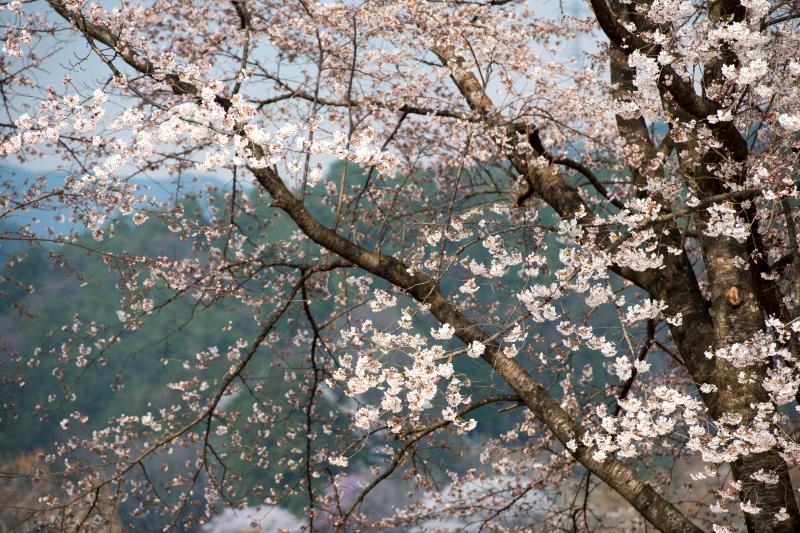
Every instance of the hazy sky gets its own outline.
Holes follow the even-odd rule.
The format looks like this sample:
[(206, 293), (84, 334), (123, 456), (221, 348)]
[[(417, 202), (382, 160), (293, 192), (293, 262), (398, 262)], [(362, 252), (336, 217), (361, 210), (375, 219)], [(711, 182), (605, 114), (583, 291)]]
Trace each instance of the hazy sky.
[[(64, 40), (48, 39), (37, 50), (40, 55), (46, 51), (53, 54), (48, 58), (46, 70), (31, 73), (41, 86), (53, 85), (58, 88), (62, 86), (65, 75), (71, 75), (74, 86), (84, 94), (89, 94), (108, 78), (108, 68), (90, 52), (88, 45), (84, 41), (73, 34), (70, 38)], [(587, 10), (586, 4), (580, 0), (529, 0), (529, 6), (542, 16), (555, 19), (563, 14), (573, 16), (585, 15)], [(28, 170), (39, 172), (47, 172), (59, 167), (60, 158), (50, 156), (28, 161), (24, 166)], [(580, 60), (586, 48), (595, 46), (591, 40), (583, 39), (564, 49), (565, 59), (574, 56)], [(30, 3), (24, 7), (28, 11), (45, 11), (47, 17), (54, 20), (58, 17), (43, 1)], [(9, 16), (7, 10), (0, 12), (0, 19)], [(107, 116), (113, 116), (113, 108), (110, 108)], [(112, 5), (116, 2), (105, 2), (105, 5)], [(12, 160), (10, 164), (18, 164)]]

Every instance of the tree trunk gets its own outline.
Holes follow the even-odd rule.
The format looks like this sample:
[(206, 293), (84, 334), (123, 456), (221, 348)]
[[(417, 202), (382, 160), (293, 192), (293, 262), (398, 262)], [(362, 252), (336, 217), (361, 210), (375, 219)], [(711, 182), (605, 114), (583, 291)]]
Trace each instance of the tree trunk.
[[(752, 277), (752, 270), (743, 270), (736, 266), (735, 259), (748, 261), (747, 247), (728, 237), (708, 237), (703, 240), (704, 259), (709, 277), (712, 295), (715, 349), (746, 340), (764, 328), (764, 316)], [(800, 515), (789, 477), (787, 464), (775, 449), (745, 456), (731, 464), (734, 477), (743, 484), (741, 499), (761, 508), (758, 514), (744, 513), (748, 530), (755, 533), (800, 531)], [(717, 357), (715, 361), (714, 381), (719, 390), (717, 402), (709, 407), (712, 414), (717, 419), (724, 414), (741, 415), (743, 425), (750, 423), (756, 415), (755, 404), (771, 402), (763, 386), (766, 368), (765, 363), (740, 369)], [(760, 470), (777, 474), (780, 481), (775, 484), (767, 484), (753, 479), (752, 475)], [(776, 516), (783, 507), (790, 517), (786, 520), (778, 521)]]

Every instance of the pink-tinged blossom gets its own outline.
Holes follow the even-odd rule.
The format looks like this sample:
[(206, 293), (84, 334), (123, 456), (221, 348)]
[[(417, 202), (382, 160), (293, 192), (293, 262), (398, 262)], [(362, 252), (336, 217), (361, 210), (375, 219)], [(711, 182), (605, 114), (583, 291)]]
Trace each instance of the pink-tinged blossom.
[(744, 242), (750, 234), (750, 230), (744, 221), (738, 215), (735, 209), (730, 204), (715, 204), (707, 208), (707, 210), (710, 216), (706, 227), (703, 231), (705, 235), (713, 237), (726, 236)]
[[(130, 518), (187, 530), (209, 521), (223, 506), (304, 501), (306, 529), (404, 530), (446, 523), (495, 529), (635, 528), (647, 520), (660, 529), (735, 531), (744, 528), (800, 527), (789, 469), (800, 461), (797, 433), (798, 392), (797, 191), (792, 165), (800, 131), (799, 40), (792, 5), (764, 0), (742, 0), (738, 9), (687, 0), (652, 0), (623, 15), (609, 2), (611, 26), (591, 12), (548, 17), (532, 2), (385, 2), (235, 3), (163, 2), (109, 4), (54, 0), (33, 11), (17, 0), (0, 6), (5, 16), (3, 101), (8, 118), (0, 126), (0, 157), (34, 169), (56, 160), (60, 173), (0, 182), (0, 238), (15, 244), (0, 281), (22, 318), (51, 295), (15, 277), (39, 249), (53, 265), (53, 285), (97, 292), (114, 304), (109, 316), (67, 316), (28, 346), (8, 348), (6, 412), (62, 429), (34, 461), (35, 523), (43, 527), (96, 531), (114, 529), (120, 501), (134, 502)], [(88, 399), (81, 381), (98, 375), (115, 401), (96, 404), (103, 416), (89, 418), (74, 406)], [(226, 315), (209, 329), (224, 336), (198, 345), (174, 340), (209, 311)], [(371, 487), (403, 479), (424, 496), (409, 502), (379, 502)], [(130, 367), (155, 364), (158, 394), (143, 394)], [(598, 507), (615, 491), (640, 511), (613, 515)], [(82, 49), (67, 64), (51, 53), (54, 38)], [(159, 235), (156, 252), (128, 245), (129, 236)], [(98, 286), (87, 261), (96, 260), (114, 281)], [(431, 478), (430, 449), (449, 471)], [(754, 466), (746, 480), (730, 464)], [(672, 506), (671, 501), (700, 501), (703, 506)], [(668, 514), (682, 525), (655, 523)], [(191, 182), (198, 170), (215, 178)]]

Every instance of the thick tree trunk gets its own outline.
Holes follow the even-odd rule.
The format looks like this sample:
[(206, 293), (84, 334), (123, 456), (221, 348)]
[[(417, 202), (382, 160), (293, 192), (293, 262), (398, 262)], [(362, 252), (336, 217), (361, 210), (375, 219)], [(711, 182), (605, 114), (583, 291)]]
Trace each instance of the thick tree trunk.
[[(745, 272), (735, 266), (734, 258), (747, 265), (749, 258), (747, 247), (728, 238), (710, 238), (703, 241), (705, 263), (712, 289), (713, 321), (710, 315), (685, 252), (678, 256), (665, 254), (665, 268), (661, 275), (661, 282), (652, 284), (651, 294), (667, 302), (671, 313), (682, 312), (685, 326), (671, 326), (671, 333), (696, 384), (709, 383), (717, 386), (717, 392), (702, 395), (712, 417), (718, 419), (725, 414), (738, 414), (746, 425), (755, 417), (754, 404), (771, 401), (762, 385), (766, 369), (762, 366), (748, 369), (746, 383), (742, 384), (739, 379), (741, 371), (723, 360), (709, 361), (704, 354), (707, 349), (744, 341), (763, 328), (764, 313), (761, 307), (753, 268)], [(742, 498), (762, 508), (759, 514), (744, 513), (749, 531), (800, 531), (800, 516), (785, 462), (776, 451), (771, 451), (743, 457), (731, 465), (735, 478), (745, 484)], [(620, 134), (642, 159), (629, 167), (636, 186), (642, 188), (649, 180), (661, 177), (664, 168), (652, 165), (657, 159), (657, 150), (651, 138), (643, 116), (633, 119), (616, 116)], [(614, 46), (611, 51), (611, 80), (615, 85), (616, 97), (622, 100), (633, 98), (635, 69), (628, 65), (626, 53)], [(751, 478), (759, 470), (777, 473), (780, 482), (768, 486)], [(680, 236), (674, 227), (664, 237), (665, 244), (681, 248)], [(696, 144), (691, 142), (684, 145), (703, 163), (698, 168), (704, 175), (709, 159), (698, 154)], [(778, 521), (776, 515), (783, 507), (789, 515), (789, 520)], [(671, 208), (657, 194), (652, 197), (666, 208)], [(695, 183), (691, 170), (684, 173), (690, 184)], [(707, 184), (716, 181), (708, 177), (697, 182)], [(712, 190), (706, 185), (705, 193), (724, 192)]]
[[(736, 259), (747, 261), (747, 247), (728, 237), (710, 237), (703, 240), (704, 260), (709, 275), (714, 313), (714, 345), (718, 348), (745, 341), (764, 328), (764, 314), (760, 304), (751, 270), (744, 270), (736, 266)], [(735, 478), (744, 484), (742, 499), (759, 507), (761, 511), (757, 514), (745, 513), (748, 530), (754, 532), (781, 532), (800, 531), (800, 514), (788, 472), (788, 466), (776, 450), (744, 456), (731, 465)], [(714, 417), (718, 418), (724, 414), (735, 414), (741, 416), (743, 425), (750, 423), (756, 415), (755, 404), (769, 403), (770, 399), (763, 386), (766, 368), (765, 363), (739, 369), (718, 357), (715, 362), (714, 381), (719, 389), (717, 402), (710, 407)], [(778, 474), (778, 484), (767, 484), (753, 479), (752, 475), (761, 470)], [(783, 507), (789, 515), (788, 520), (778, 521), (776, 516)]]
[[(745, 513), (745, 519), (748, 531), (755, 533), (765, 532), (788, 533), (800, 531), (800, 523), (797, 518), (798, 514), (798, 508), (786, 467), (785, 463), (776, 452), (766, 452), (750, 456), (744, 460), (735, 462), (731, 465), (734, 476), (737, 480), (744, 482), (748, 489), (747, 499), (763, 510), (757, 514)], [(766, 485), (762, 483), (752, 482), (752, 475), (760, 470), (777, 472), (779, 476), (779, 482), (774, 485)], [(779, 521), (776, 514), (784, 506), (789, 516), (787, 520)]]

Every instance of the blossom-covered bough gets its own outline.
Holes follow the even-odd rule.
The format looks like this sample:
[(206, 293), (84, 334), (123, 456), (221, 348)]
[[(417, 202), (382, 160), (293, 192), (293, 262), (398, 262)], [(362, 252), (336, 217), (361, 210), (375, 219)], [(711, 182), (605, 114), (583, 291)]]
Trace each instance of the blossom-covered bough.
[[(235, 305), (248, 309), (259, 327), (256, 336), (193, 354), (166, 354), (181, 365), (182, 377), (148, 411), (92, 421), (75, 410), (62, 424), (64, 438), (43, 453), (46, 469), (29, 474), (55, 482), (19, 516), (18, 528), (89, 531), (144, 518), (168, 531), (206, 522), (224, 507), (275, 505), (301, 498), (306, 530), (354, 531), (422, 526), (435, 531), (449, 520), (476, 530), (619, 530), (647, 523), (661, 531), (799, 531), (797, 474), (800, 370), (796, 163), (800, 144), (800, 7), (793, 1), (592, 0), (569, 16), (535, 2), (416, 0), (342, 2), (233, 0), (100, 3), (54, 0), (4, 3), (2, 156), (10, 161), (60, 156), (63, 179), (3, 183), (0, 220), (48, 210), (70, 218), (69, 231), (22, 223), (0, 226), (0, 239), (45, 248), (69, 276), (62, 250), (74, 247), (98, 256), (119, 276), (118, 316), (101, 323), (75, 316), (62, 342), (6, 359), (5, 407), (38, 369), (60, 384), (36, 410), (42, 414), (74, 399), (72, 383), (91, 367), (120, 373), (116, 394), (124, 394), (124, 363), (109, 355), (176, 302), (191, 301), (197, 310)], [(169, 227), (185, 253), (155, 257), (111, 251), (104, 246), (127, 220)], [(151, 173), (165, 181), (195, 171), (227, 181), (166, 202), (150, 197), (134, 178)], [(426, 498), (397, 500), (380, 512), (369, 506), (374, 490), (399, 477), (425, 490)], [(463, 459), (452, 472), (438, 472), (434, 444)], [(260, 380), (269, 366), (286, 373), (284, 389)], [(56, 58), (62, 39), (79, 48), (70, 64)], [(245, 474), (277, 465), (280, 471), (265, 484)], [(477, 420), (508, 419), (503, 429), (491, 435)], [(40, 84), (41, 73), (61, 70), (63, 84)], [(11, 267), (26, 255), (16, 251), (4, 258)], [(344, 161), (326, 175), (323, 163)]]

